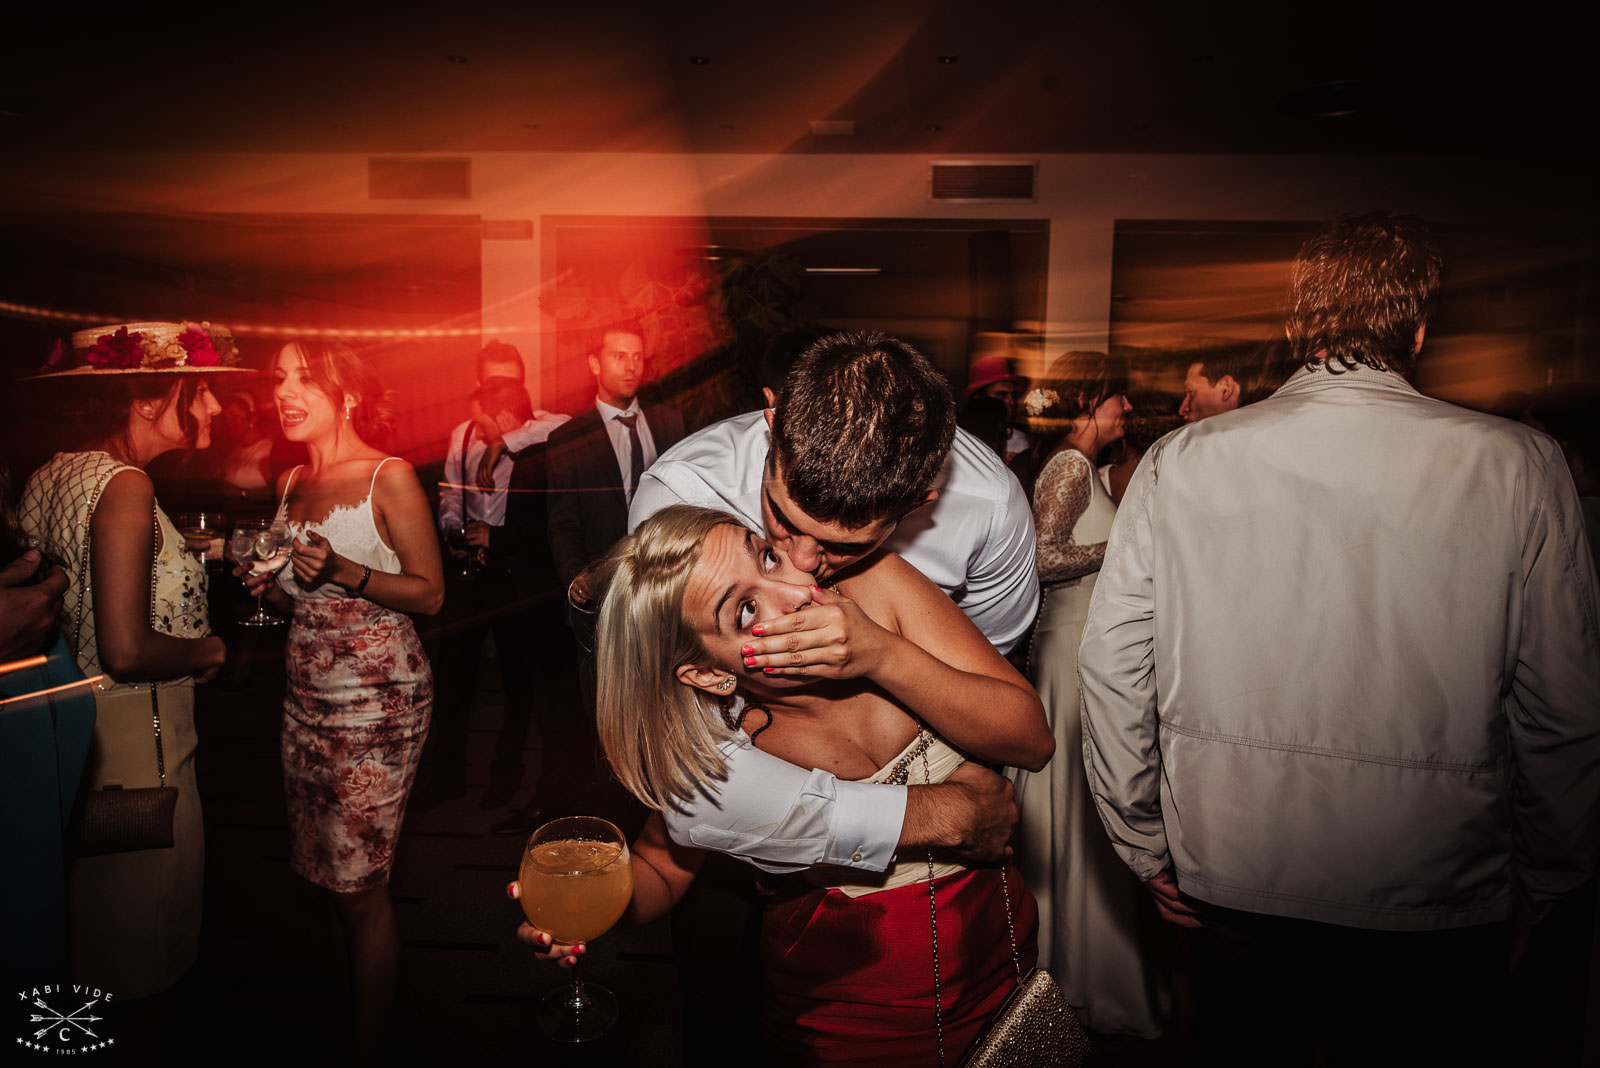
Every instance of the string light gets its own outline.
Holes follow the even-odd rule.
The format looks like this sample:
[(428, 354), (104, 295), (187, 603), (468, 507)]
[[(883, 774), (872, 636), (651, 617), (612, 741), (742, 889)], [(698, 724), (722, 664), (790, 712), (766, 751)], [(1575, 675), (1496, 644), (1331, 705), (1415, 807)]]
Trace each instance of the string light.
[[(475, 338), (481, 335), (482, 327), (386, 328), (366, 328), (327, 326), (293, 326), (228, 322), (228, 327), (234, 336), (357, 338), (371, 340), (424, 340), (469, 337)], [(14, 317), (46, 321), (96, 322), (110, 324), (128, 321), (126, 317), (64, 311), (0, 300), (0, 312)]]

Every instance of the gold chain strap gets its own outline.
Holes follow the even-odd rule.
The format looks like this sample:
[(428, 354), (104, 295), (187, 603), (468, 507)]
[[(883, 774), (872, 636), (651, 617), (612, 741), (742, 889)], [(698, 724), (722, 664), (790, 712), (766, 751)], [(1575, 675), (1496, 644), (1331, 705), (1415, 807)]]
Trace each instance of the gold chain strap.
[[(931, 848), (928, 854), (930, 917), (934, 980), (937, 1055), (940, 1068), (944, 1068), (945, 1057), (942, 1028), (942, 995), (937, 930), (936, 897), (933, 884), (934, 876), (934, 864)], [(999, 869), (1001, 891), (1007, 920), (1007, 931), (1010, 942), (1012, 960), (1019, 984), (1022, 980), (1019, 955), (1015, 939), (1014, 921), (1010, 902), (1005, 868)], [(922, 753), (925, 774), (924, 785), (931, 781), (925, 746)]]
[[(156, 510), (153, 505), (152, 518), (153, 544), (150, 598), (149, 603), (151, 629), (155, 630), (156, 616), (156, 604), (159, 562), (159, 545), (161, 534)], [(166, 786), (161, 724), (156, 684), (152, 682), (149, 686), (159, 781), (162, 787)]]
[[(114, 471), (96, 485), (90, 495), (83, 525), (79, 595), (75, 613), (72, 651), (75, 658), (81, 647), (81, 634), (86, 605), (92, 596), (91, 548), (92, 544), (92, 517), (105, 487), (118, 471)], [(157, 514), (153, 505), (152, 512), (152, 556), (149, 609), (150, 624), (153, 630), (156, 622), (156, 597), (158, 578), (159, 544), (161, 536)], [(150, 683), (149, 687), (158, 775), (161, 786), (166, 787), (165, 770), (157, 687), (155, 683)]]
[[(935, 1002), (936, 1039), (939, 1068), (944, 1068), (945, 1060), (942, 1026), (942, 1001), (941, 974), (937, 933), (936, 898), (934, 884), (935, 873), (933, 855), (931, 847), (927, 855), (929, 877), (928, 881), (929, 893)], [(921, 754), (924, 768), (924, 785), (929, 785), (931, 778), (926, 751), (927, 747), (924, 743)]]

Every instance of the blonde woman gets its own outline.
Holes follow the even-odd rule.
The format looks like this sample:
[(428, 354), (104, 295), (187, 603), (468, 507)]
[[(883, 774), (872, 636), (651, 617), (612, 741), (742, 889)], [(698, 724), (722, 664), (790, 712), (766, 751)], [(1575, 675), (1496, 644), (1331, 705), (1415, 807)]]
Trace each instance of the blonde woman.
[[(751, 746), (801, 766), (823, 769), (843, 779), (916, 785), (954, 778), (967, 758), (1040, 769), (1054, 750), (1038, 697), (944, 593), (893, 553), (872, 555), (825, 591), (762, 538), (722, 512), (677, 505), (655, 514), (613, 550), (598, 630), (598, 731), (619, 780), (653, 810), (716, 784), (729, 746)], [(1024, 973), (1034, 961), (1035, 906), (1014, 865), (975, 870), (945, 856), (910, 849), (882, 876), (818, 867), (778, 885), (763, 918), (765, 1055), (771, 1063), (934, 1064), (940, 1042), (953, 1064), (1016, 982), (1012, 943)], [(633, 919), (643, 923), (665, 912), (685, 891), (704, 855), (669, 842), (657, 811), (635, 845)], [(792, 668), (786, 649), (798, 646), (834, 652), (822, 667)], [(931, 956), (910, 946), (932, 947), (935, 921), (941, 969), (936, 981)], [(549, 955), (567, 958), (581, 950), (556, 945)]]

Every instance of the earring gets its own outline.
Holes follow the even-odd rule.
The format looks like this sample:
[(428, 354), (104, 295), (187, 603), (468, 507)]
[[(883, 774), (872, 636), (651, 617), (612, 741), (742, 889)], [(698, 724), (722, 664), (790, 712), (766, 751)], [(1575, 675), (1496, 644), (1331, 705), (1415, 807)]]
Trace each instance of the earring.
[(348, 421), (352, 420), (353, 405), (347, 405), (344, 410), (344, 416), (347, 422)]
[(721, 692), (725, 693), (729, 692), (737, 685), (737, 681), (734, 677), (730, 676), (717, 685), (717, 689)]

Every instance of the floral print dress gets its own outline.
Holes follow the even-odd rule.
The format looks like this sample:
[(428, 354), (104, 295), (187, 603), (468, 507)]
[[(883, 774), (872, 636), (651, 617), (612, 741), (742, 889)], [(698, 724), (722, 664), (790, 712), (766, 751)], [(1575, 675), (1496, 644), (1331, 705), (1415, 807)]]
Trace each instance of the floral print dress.
[[(292, 567), (284, 567), (277, 581), (294, 600), (293, 622), (286, 640), (287, 682), (280, 749), (291, 842), (291, 869), (304, 878), (334, 892), (356, 892), (387, 884), (399, 832), (431, 717), (433, 684), (430, 666), (410, 617), (328, 584), (306, 591), (295, 582)], [(297, 540), (316, 529), (341, 556), (383, 572), (400, 572), (399, 558), (381, 539), (373, 518), (371, 492), (358, 504), (338, 506), (320, 522), (288, 522), (287, 495), (300, 471), (291, 474), (277, 513)]]

